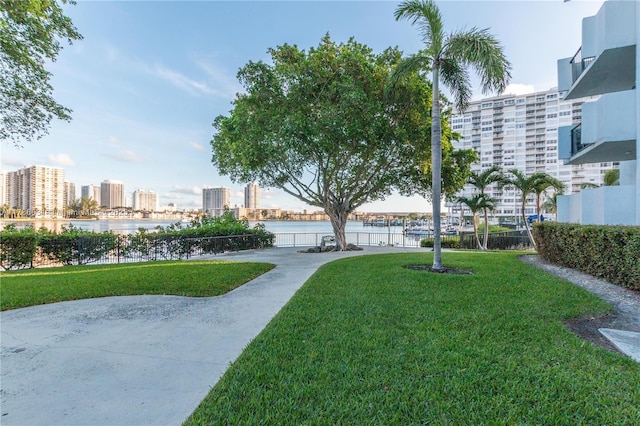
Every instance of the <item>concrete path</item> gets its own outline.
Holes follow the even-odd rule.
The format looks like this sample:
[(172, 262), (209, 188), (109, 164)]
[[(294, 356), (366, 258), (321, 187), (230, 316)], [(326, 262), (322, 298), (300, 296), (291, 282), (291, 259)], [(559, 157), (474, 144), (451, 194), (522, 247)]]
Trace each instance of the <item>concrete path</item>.
[[(250, 341), (259, 333), (301, 286), (322, 264), (337, 259), (356, 255), (408, 251), (413, 252), (430, 250), (377, 247), (367, 247), (361, 252), (310, 254), (298, 253), (296, 248), (280, 248), (219, 255), (215, 258), (270, 262), (278, 265), (274, 269), (226, 295), (209, 298), (190, 298), (171, 296), (138, 296), (101, 298), (51, 304), (2, 312), (0, 316), (1, 331), (0, 354), (1, 388), (0, 425), (179, 425), (188, 417)], [(640, 343), (631, 336), (611, 333), (626, 344)]]
[[(355, 255), (403, 251), (399, 248), (368, 247), (360, 252), (313, 254), (298, 253), (296, 248), (281, 248), (233, 253), (214, 257), (275, 263), (277, 267), (247, 284), (223, 296), (208, 298), (190, 298), (171, 296), (134, 296), (79, 300), (1, 312), (1, 390), (0, 425), (179, 425), (188, 417), (250, 341), (260, 332), (297, 290), (322, 264), (336, 259)], [(405, 249), (413, 252), (428, 249)]]

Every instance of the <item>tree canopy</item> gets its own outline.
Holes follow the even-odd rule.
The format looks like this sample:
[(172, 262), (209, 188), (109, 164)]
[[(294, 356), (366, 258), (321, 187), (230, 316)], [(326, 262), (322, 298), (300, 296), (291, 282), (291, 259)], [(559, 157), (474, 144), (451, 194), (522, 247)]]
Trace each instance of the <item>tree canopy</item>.
[(62, 47), (60, 39), (66, 39), (69, 44), (83, 38), (55, 0), (0, 0), (0, 139), (20, 146), (22, 142), (37, 139), (48, 133), (49, 124), (53, 118), (69, 121), (71, 110), (57, 103), (52, 95), (53, 89), (50, 83), (51, 73), (44, 68), (47, 61), (55, 61)]
[(421, 167), (417, 161), (424, 146), (429, 140), (429, 114), (430, 84), (415, 72), (396, 86), (394, 97), (385, 97), (385, 89), (392, 70), (402, 59), (401, 51), (389, 48), (379, 54), (352, 39), (345, 43), (334, 43), (327, 34), (316, 47), (305, 51), (288, 44), (269, 50), (272, 63), (250, 62), (239, 71), (238, 77), (246, 92), (236, 96), (230, 116), (218, 116), (214, 122), (216, 133), (212, 139), (213, 163), (222, 174), (229, 175), (234, 182), (258, 181), (262, 186), (279, 188), (310, 205), (322, 208), (330, 216), (339, 250), (345, 248), (344, 227), (348, 214), (365, 203), (383, 198), (409, 181), (400, 177), (406, 170)]

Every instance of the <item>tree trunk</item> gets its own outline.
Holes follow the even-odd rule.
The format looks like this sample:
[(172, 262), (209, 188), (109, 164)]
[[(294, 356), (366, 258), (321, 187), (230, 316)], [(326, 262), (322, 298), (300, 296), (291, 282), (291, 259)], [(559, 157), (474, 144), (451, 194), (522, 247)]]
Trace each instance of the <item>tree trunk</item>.
[(484, 207), (484, 220), (485, 226), (483, 236), (483, 243), (482, 248), (483, 250), (487, 250), (489, 229), (488, 218), (488, 209)]
[(336, 247), (336, 251), (344, 251), (347, 245), (346, 240), (345, 230), (348, 216), (348, 212), (343, 210), (339, 208), (328, 208), (325, 210), (328, 215), (333, 229)]
[(528, 235), (535, 251), (537, 248), (527, 219), (525, 215), (526, 197), (526, 195), (523, 195), (522, 212), (522, 218), (524, 222), (526, 229)]
[(476, 240), (478, 248), (478, 249), (482, 250), (483, 248), (482, 244), (481, 244), (478, 232), (478, 219), (476, 214), (474, 213), (473, 217), (474, 233)]
[(441, 139), (441, 121), (439, 99), (439, 65), (436, 61), (433, 66), (432, 93), (433, 91), (432, 107), (432, 131), (431, 135), (432, 171), (432, 195), (434, 246), (433, 270), (440, 271), (444, 269), (442, 264), (441, 237), (440, 233), (441, 227), (441, 208), (440, 204), (441, 198), (441, 168), (442, 164)]

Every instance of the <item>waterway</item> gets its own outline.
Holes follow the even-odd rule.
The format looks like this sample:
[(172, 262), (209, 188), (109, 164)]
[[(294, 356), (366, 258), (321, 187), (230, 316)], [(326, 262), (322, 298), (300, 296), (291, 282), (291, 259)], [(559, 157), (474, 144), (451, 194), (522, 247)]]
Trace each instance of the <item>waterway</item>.
[[(140, 227), (152, 231), (158, 226), (165, 227), (177, 222), (173, 220), (20, 220), (16, 221), (8, 220), (0, 220), (0, 230), (9, 223), (13, 223), (20, 228), (30, 225), (36, 230), (43, 227), (52, 231), (60, 232), (63, 226), (72, 225), (87, 231), (100, 232), (111, 231), (117, 234), (127, 234), (136, 232)], [(267, 230), (274, 233), (308, 233), (329, 234), (333, 233), (330, 221), (261, 221)], [(346, 232), (375, 233), (402, 233), (402, 226), (381, 227), (375, 226), (364, 226), (361, 221), (349, 221), (346, 226)], [(250, 222), (250, 226), (254, 226), (257, 222)]]

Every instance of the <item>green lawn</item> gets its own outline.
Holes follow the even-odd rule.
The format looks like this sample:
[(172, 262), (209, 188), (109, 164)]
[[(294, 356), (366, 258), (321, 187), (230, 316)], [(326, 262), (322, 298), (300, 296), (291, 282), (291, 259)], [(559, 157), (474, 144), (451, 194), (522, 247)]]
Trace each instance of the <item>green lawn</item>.
[(187, 425), (203, 424), (328, 425), (400, 425), (449, 424), (456, 425), (511, 424), (559, 425), (640, 424), (640, 366), (629, 358), (605, 351), (572, 335), (563, 325), (563, 319), (609, 311), (609, 306), (585, 291), (519, 261), (514, 253), (464, 253), (444, 253), (445, 265), (476, 270), (476, 275), (444, 275), (404, 269), (405, 264), (432, 263), (428, 254), (398, 254), (347, 258), (323, 266), (300, 290), (230, 368), (188, 420)]
[(62, 301), (109, 296), (153, 294), (205, 297), (223, 294), (272, 269), (275, 265), (263, 263), (213, 261), (169, 261), (120, 264), (116, 265), (74, 266), (2, 272), (0, 292), (0, 308), (4, 310)]

